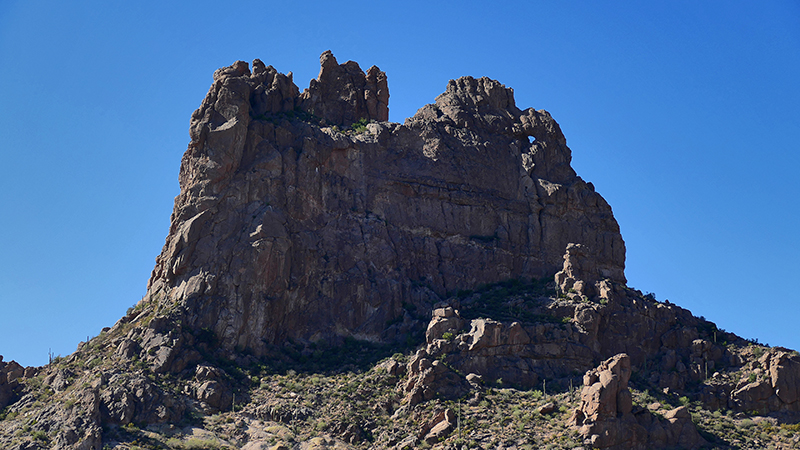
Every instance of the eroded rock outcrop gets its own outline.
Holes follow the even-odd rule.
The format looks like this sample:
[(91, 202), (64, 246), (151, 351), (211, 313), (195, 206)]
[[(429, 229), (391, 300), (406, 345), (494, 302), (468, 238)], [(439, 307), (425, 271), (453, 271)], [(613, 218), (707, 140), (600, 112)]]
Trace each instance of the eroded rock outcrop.
[(629, 357), (625, 354), (619, 354), (601, 363), (598, 367), (587, 372), (584, 376), (581, 394), (581, 407), (574, 412), (570, 422), (593, 448), (614, 449), (651, 449), (677, 447), (684, 449), (699, 449), (705, 442), (697, 431), (685, 406), (680, 407), (668, 412), (663, 419), (659, 419), (646, 410), (641, 409), (634, 416), (632, 398), (628, 385), (632, 371)]
[[(528, 388), (541, 387), (543, 381), (561, 389), (568, 388), (575, 374), (587, 371), (603, 360), (623, 352), (636, 367), (651, 369), (647, 372), (648, 381), (661, 389), (705, 380), (703, 368), (728, 366), (731, 356), (723, 346), (699, 338), (698, 328), (705, 323), (678, 306), (661, 303), (605, 279), (595, 283), (596, 295), (589, 297), (576, 291), (556, 297), (544, 294), (550, 288), (535, 284), (500, 285), (458, 298), (448, 299), (453, 305), (434, 309), (426, 334), (426, 346), (417, 351), (408, 364), (408, 378), (403, 387), (407, 400), (413, 404), (429, 399), (436, 393), (462, 395), (469, 384), (464, 377), (473, 373), (489, 384), (502, 384)], [(653, 360), (661, 363), (655, 369)]]
[(742, 377), (735, 386), (727, 386), (731, 390), (728, 405), (731, 409), (746, 411), (756, 411), (764, 414), (771, 413), (787, 413), (800, 412), (800, 357), (797, 353), (780, 348), (775, 348), (765, 353), (757, 359), (749, 363), (749, 367), (742, 372)]
[[(374, 67), (364, 73), (355, 62), (340, 64), (326, 51), (319, 76), (302, 95), (290, 78), (255, 60), (252, 72), (244, 61), (217, 71), (209, 94), (192, 117), (191, 142), (181, 164), (181, 193), (176, 199), (169, 236), (153, 272), (144, 303), (165, 306), (180, 305), (185, 323), (194, 329), (212, 329), (226, 348), (245, 348), (260, 356), (268, 346), (289, 338), (306, 342), (350, 336), (375, 342), (402, 339), (414, 322), (405, 309), (410, 305), (424, 312), (447, 291), (513, 278), (549, 277), (563, 266), (562, 256), (568, 243), (580, 243), (599, 271), (593, 278), (624, 282), (624, 244), (608, 203), (570, 169), (571, 153), (557, 124), (547, 112), (516, 108), (512, 90), (493, 80), (466, 77), (449, 82), (445, 92), (402, 125), (388, 122), (388, 90), (385, 74)], [(374, 121), (364, 129), (347, 127), (361, 119)]]
[(23, 386), (22, 383), (27, 379), (34, 377), (39, 372), (39, 368), (33, 367), (24, 367), (15, 361), (4, 362), (2, 354), (0, 357), (0, 412), (8, 405), (18, 399)]
[(322, 118), (331, 124), (349, 125), (360, 120), (384, 122), (389, 121), (389, 111), (388, 107), (389, 93), (386, 74), (373, 65), (364, 73), (356, 62), (350, 61), (340, 65), (330, 51), (325, 51), (320, 58), (321, 69), (317, 79), (311, 81), (309, 87), (300, 95), (299, 104), (302, 110)]

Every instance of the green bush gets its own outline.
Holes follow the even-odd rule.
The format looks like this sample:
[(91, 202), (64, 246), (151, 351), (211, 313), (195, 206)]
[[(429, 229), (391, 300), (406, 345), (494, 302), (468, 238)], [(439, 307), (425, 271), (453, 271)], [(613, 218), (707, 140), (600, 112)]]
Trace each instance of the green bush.
[(192, 438), (182, 444), (182, 448), (185, 450), (217, 450), (223, 448), (218, 440), (212, 439), (208, 439)]
[(32, 435), (33, 439), (39, 441), (43, 442), (47, 442), (49, 439), (47, 433), (41, 430), (37, 430), (32, 433)]
[(367, 129), (366, 125), (370, 123), (366, 118), (361, 118), (360, 120), (356, 122), (351, 125), (352, 130), (357, 133), (363, 133), (367, 131)]

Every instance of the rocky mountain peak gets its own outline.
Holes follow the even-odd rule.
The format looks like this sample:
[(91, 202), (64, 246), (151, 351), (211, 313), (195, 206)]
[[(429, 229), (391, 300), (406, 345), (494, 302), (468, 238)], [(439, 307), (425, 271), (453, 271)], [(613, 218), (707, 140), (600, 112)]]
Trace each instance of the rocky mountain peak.
[(339, 64), (330, 52), (322, 54), (320, 74), (301, 95), (290, 78), (255, 60), (252, 74), (242, 61), (216, 72), (210, 91), (192, 118), (192, 140), (181, 164), (181, 192), (176, 201), (169, 237), (155, 267), (144, 302), (184, 305), (189, 325), (212, 328), (230, 348), (242, 346), (258, 354), (288, 338), (307, 341), (353, 337), (375, 341), (403, 339), (415, 326), (402, 305), (427, 310), (449, 292), (508, 279), (549, 277), (562, 268), (566, 244), (578, 242), (600, 270), (592, 278), (624, 282), (624, 244), (608, 203), (569, 168), (570, 151), (556, 122), (545, 111), (520, 110), (514, 105), (513, 92), (495, 80), (465, 77), (448, 83), (447, 90), (402, 125), (385, 121), (388, 117), (388, 92), (385, 74), (374, 67), (364, 73), (355, 62)]
[(465, 448), (514, 448), (558, 442), (561, 448), (763, 448), (768, 440), (780, 448), (798, 447), (797, 423), (800, 413), (800, 354), (750, 343), (679, 307), (626, 286), (625, 245), (609, 204), (571, 168), (571, 152), (557, 123), (546, 110), (518, 109), (511, 89), (492, 79), (465, 77), (450, 81), (443, 93), (402, 124), (389, 122), (387, 76), (374, 66), (364, 73), (356, 62), (338, 63), (331, 52), (324, 52), (319, 76), (301, 93), (291, 77), (258, 60), (237, 62), (214, 73), (211, 88), (190, 120), (190, 142), (182, 159), (171, 225), (142, 300), (112, 327), (80, 344), (76, 352), (38, 369), (0, 360), (0, 447), (16, 450), (62, 449), (199, 448)]
[(389, 93), (386, 74), (373, 65), (365, 74), (356, 62), (350, 61), (340, 65), (330, 51), (325, 51), (320, 58), (321, 69), (318, 78), (311, 81), (309, 86), (300, 97), (301, 108), (309, 113), (319, 117), (332, 124), (349, 125), (360, 120), (387, 121)]

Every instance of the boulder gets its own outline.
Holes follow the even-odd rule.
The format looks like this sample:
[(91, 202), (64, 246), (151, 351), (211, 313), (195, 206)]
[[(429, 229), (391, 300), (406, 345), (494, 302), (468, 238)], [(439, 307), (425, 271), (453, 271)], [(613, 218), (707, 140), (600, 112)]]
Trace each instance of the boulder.
[(658, 418), (645, 409), (638, 411), (636, 415), (632, 414), (633, 406), (628, 384), (632, 371), (629, 357), (625, 354), (620, 354), (602, 362), (597, 368), (586, 372), (584, 376), (580, 408), (574, 411), (568, 422), (572, 426), (584, 437), (585, 443), (594, 448), (619, 450), (638, 449), (660, 449), (674, 447), (685, 449), (696, 449), (706, 444), (698, 432), (686, 407), (677, 408), (667, 413), (663, 419)]
[(432, 445), (439, 442), (451, 434), (456, 429), (457, 421), (455, 413), (451, 409), (447, 409), (437, 414), (432, 421), (431, 421), (424, 426), (421, 434), (424, 436), (421, 440), (429, 445)]
[(538, 411), (540, 414), (544, 415), (553, 413), (556, 409), (556, 406), (554, 402), (549, 402), (539, 408)]
[(433, 340), (443, 338), (444, 334), (449, 332), (451, 337), (456, 334), (461, 330), (465, 323), (456, 310), (451, 307), (439, 308), (434, 310), (432, 319), (429, 323), (426, 332), (426, 341), (430, 344)]
[(769, 367), (770, 383), (775, 393), (781, 401), (789, 407), (792, 405), (794, 410), (800, 410), (797, 406), (800, 401), (800, 358), (795, 353), (779, 350), (770, 357)]

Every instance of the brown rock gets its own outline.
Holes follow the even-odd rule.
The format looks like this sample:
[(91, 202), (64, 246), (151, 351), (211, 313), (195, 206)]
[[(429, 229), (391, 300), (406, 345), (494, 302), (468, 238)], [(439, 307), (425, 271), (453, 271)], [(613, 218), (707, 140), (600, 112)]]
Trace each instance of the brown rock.
[(775, 393), (782, 402), (788, 405), (792, 405), (800, 401), (800, 358), (784, 351), (778, 351), (770, 358), (769, 370), (771, 385), (774, 389)]
[[(596, 422), (616, 418), (618, 414), (630, 413), (630, 393), (627, 386), (631, 373), (630, 358), (625, 354), (620, 354), (604, 362), (584, 375), (584, 385), (581, 395), (582, 402), (581, 409), (587, 420)], [(621, 396), (623, 400), (622, 408), (618, 408), (618, 400)]]
[(403, 389), (406, 393), (405, 401), (412, 406), (435, 397), (456, 398), (462, 395), (469, 390), (469, 385), (465, 379), (439, 360), (433, 360), (426, 358), (428, 355), (424, 350), (420, 350), (411, 360), (408, 365), (408, 376)]
[(763, 380), (747, 384), (731, 394), (731, 398), (740, 410), (752, 411), (753, 410), (765, 412), (769, 411), (768, 400), (774, 393), (772, 387), (768, 381)]
[(108, 379), (108, 385), (98, 394), (98, 420), (102, 419), (103, 423), (117, 424), (138, 423), (163, 423), (182, 419), (185, 408), (184, 404), (170, 393), (164, 391), (144, 375), (116, 373)]
[[(215, 72), (211, 90), (192, 116), (189, 145), (180, 168), (181, 193), (176, 199), (169, 233), (141, 305), (107, 332), (102, 368), (95, 372), (86, 354), (93, 346), (83, 345), (63, 362), (38, 369), (0, 360), (0, 407), (35, 416), (24, 423), (49, 431), (55, 449), (99, 449), (103, 425), (178, 422), (187, 406), (220, 411), (232, 403), (231, 379), (220, 369), (198, 361), (211, 352), (246, 368), (289, 338), (296, 344), (353, 337), (375, 342), (400, 340), (423, 329), (421, 318), (433, 310), (424, 346), (406, 365), (392, 359), (381, 364), (405, 395), (405, 404), (395, 410), (395, 396), (372, 405), (374, 410), (419, 419), (418, 403), (437, 397), (462, 397), (473, 389), (470, 405), (479, 405), (483, 383), (528, 386), (571, 386), (576, 370), (585, 371), (582, 404), (568, 420), (594, 449), (696, 448), (704, 444), (684, 406), (660, 417), (634, 405), (627, 386), (634, 367), (650, 368), (649, 382), (679, 393), (719, 367), (700, 394), (704, 404), (787, 413), (800, 410), (800, 359), (779, 347), (745, 361), (709, 340), (707, 324), (672, 304), (663, 304), (623, 286), (625, 247), (609, 206), (570, 166), (571, 154), (558, 125), (547, 112), (516, 108), (512, 90), (491, 79), (466, 77), (449, 82), (445, 92), (402, 124), (388, 123), (388, 86), (385, 74), (373, 65), (365, 74), (355, 62), (339, 64), (330, 52), (322, 54), (320, 74), (301, 95), (292, 78), (255, 59), (251, 70), (243, 60)], [(564, 298), (517, 298), (513, 307), (537, 305), (515, 320), (464, 319), (454, 307), (431, 308), (437, 304), (461, 305), (462, 295), (445, 300), (447, 293), (512, 278), (539, 279), (553, 275)], [(290, 423), (308, 420), (315, 412), (291, 399), (249, 406), (255, 418)], [(437, 443), (454, 431), (454, 413), (447, 409), (397, 446)], [(326, 429), (352, 444), (367, 439), (365, 425), (336, 420)], [(186, 382), (181, 395), (166, 391), (150, 378), (170, 371)], [(40, 408), (26, 378), (41, 375), (44, 385), (57, 393)], [(8, 421), (0, 429), (0, 447), (19, 435), (18, 425)], [(743, 381), (728, 380), (728, 366), (746, 362)], [(361, 130), (348, 128), (361, 118), (372, 122)], [(153, 373), (145, 375), (133, 358), (145, 362)], [(552, 413), (557, 405), (548, 402), (539, 412)], [(480, 300), (482, 288), (468, 296)]]
[(209, 380), (202, 383), (197, 389), (196, 394), (196, 398), (214, 408), (219, 409), (229, 406), (229, 401), (230, 395), (225, 395), (227, 392), (219, 381)]
[(463, 327), (465, 322), (452, 307), (447, 307), (433, 310), (433, 317), (426, 331), (426, 341), (429, 343), (436, 339), (441, 339), (446, 332), (450, 332), (452, 334), (457, 334), (459, 330)]
[(141, 349), (137, 343), (133, 340), (129, 339), (123, 339), (116, 350), (116, 354), (123, 358), (127, 359), (131, 359), (134, 355), (138, 354)]
[(444, 438), (446, 438), (456, 427), (456, 414), (450, 409), (446, 409), (435, 416), (434, 419), (423, 427), (423, 436), (422, 441), (430, 445), (437, 443)]
[(469, 373), (466, 377), (467, 382), (469, 382), (471, 386), (475, 387), (479, 387), (483, 382), (483, 377), (480, 375), (473, 373)]
[(706, 442), (699, 434), (694, 423), (692, 422), (688, 407), (682, 406), (665, 413), (664, 417), (669, 425), (664, 427), (666, 435), (666, 442), (671, 445), (676, 445), (684, 449), (694, 449), (702, 447)]
[[(594, 361), (609, 357), (609, 353), (629, 350), (642, 362), (644, 358), (661, 352), (665, 372), (651, 372), (652, 382), (682, 390), (690, 374), (684, 366), (682, 373), (671, 370), (679, 365), (678, 359), (690, 356), (689, 349), (678, 350), (661, 347), (662, 337), (679, 342), (694, 335), (685, 325), (698, 322), (688, 312), (675, 306), (643, 301), (643, 296), (636, 296), (614, 287), (614, 302), (604, 305), (594, 302), (578, 302), (549, 299), (530, 312), (543, 316), (562, 317), (561, 323), (536, 323), (504, 322), (481, 318), (470, 321), (469, 332), (463, 327), (450, 342), (433, 338), (445, 328), (452, 329), (447, 322), (458, 318), (454, 310), (443, 308), (434, 311), (428, 334), (428, 344), (421, 358), (431, 361), (442, 359), (459, 373), (479, 375), (490, 384), (499, 382), (530, 388), (541, 386), (542, 377), (562, 388), (570, 386), (570, 379), (576, 370), (587, 371), (594, 365)], [(619, 404), (617, 409), (625, 413), (632, 410), (632, 400), (628, 391), (622, 390), (613, 401)], [(468, 308), (471, 303), (481, 304), (482, 293), (470, 295), (460, 307)], [(426, 367), (418, 363), (410, 365), (411, 379), (415, 380)], [(588, 386), (600, 380), (599, 373), (591, 372), (587, 376), (594, 377)], [(440, 386), (427, 386), (433, 393), (444, 389)], [(572, 316), (572, 320), (567, 324), (562, 318)], [(629, 366), (633, 365), (634, 358), (629, 356)], [(417, 396), (418, 401), (423, 401), (425, 396)], [(475, 389), (480, 386), (470, 382)], [(489, 291), (485, 295), (494, 295)]]
[(340, 65), (330, 51), (325, 51), (320, 58), (321, 69), (318, 78), (311, 81), (309, 88), (300, 96), (299, 103), (304, 110), (327, 121), (328, 123), (348, 126), (362, 119), (381, 121), (388, 121), (388, 101), (389, 95), (386, 74), (373, 65), (365, 74), (356, 62), (350, 61)]
[[(0, 376), (0, 409), (5, 407), (9, 404), (12, 397), (13, 392), (11, 386), (5, 381), (4, 376)], [(1, 375), (5, 374), (0, 374)]]
[(556, 407), (555, 403), (551, 402), (546, 403), (546, 404), (539, 408), (538, 412), (544, 415), (553, 413), (556, 409), (555, 407)]
[[(193, 329), (212, 329), (226, 351), (244, 347), (259, 357), (288, 338), (300, 341), (353, 337), (375, 341), (402, 340), (417, 323), (404, 312), (404, 304), (425, 311), (447, 292), (511, 278), (550, 276), (563, 266), (563, 255), (568, 243), (582, 244), (599, 273), (581, 272), (588, 279), (610, 278), (623, 282), (624, 244), (608, 204), (570, 168), (571, 153), (557, 124), (547, 112), (517, 109), (512, 90), (489, 78), (452, 80), (444, 93), (403, 124), (371, 123), (366, 134), (341, 133), (323, 123), (347, 125), (360, 119), (386, 121), (388, 93), (385, 75), (375, 67), (364, 73), (355, 62), (339, 64), (329, 51), (322, 55), (320, 75), (301, 96), (290, 78), (255, 60), (252, 73), (242, 61), (218, 71), (207, 96), (191, 119), (191, 143), (183, 158), (180, 173), (181, 193), (176, 199), (169, 236), (154, 269), (143, 304), (179, 304), (186, 315), (181, 320)], [(173, 342), (164, 342), (149, 358), (154, 370), (178, 370), (169, 348), (179, 351)], [(156, 344), (142, 344), (147, 352)]]
[(13, 360), (6, 364), (4, 370), (7, 383), (11, 383), (20, 378), (24, 377), (25, 370), (22, 366)]
[(657, 449), (677, 446), (684, 449), (697, 449), (706, 443), (698, 433), (686, 406), (677, 408), (668, 412), (663, 420), (658, 419), (645, 409), (640, 409), (635, 418), (632, 412), (632, 399), (627, 385), (631, 375), (630, 359), (626, 354), (620, 354), (601, 363), (598, 367), (587, 372), (584, 376), (581, 407), (572, 414), (567, 424), (577, 428), (591, 448), (620, 449)]

